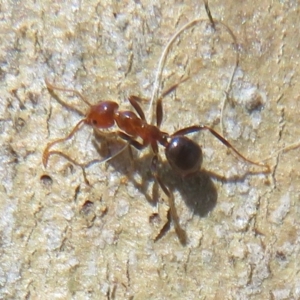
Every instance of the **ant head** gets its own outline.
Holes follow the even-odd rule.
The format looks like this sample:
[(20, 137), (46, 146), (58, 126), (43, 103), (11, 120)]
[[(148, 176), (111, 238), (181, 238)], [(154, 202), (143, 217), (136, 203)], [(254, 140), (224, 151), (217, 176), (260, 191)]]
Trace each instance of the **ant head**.
[(190, 175), (197, 172), (200, 168), (203, 160), (202, 151), (199, 145), (190, 139), (184, 136), (174, 136), (166, 147), (165, 152), (168, 161), (173, 169), (179, 174), (183, 177)]
[(115, 124), (114, 115), (118, 108), (118, 104), (112, 101), (104, 101), (94, 105), (92, 105), (86, 116), (85, 122), (89, 125), (100, 129), (104, 129), (112, 127)]

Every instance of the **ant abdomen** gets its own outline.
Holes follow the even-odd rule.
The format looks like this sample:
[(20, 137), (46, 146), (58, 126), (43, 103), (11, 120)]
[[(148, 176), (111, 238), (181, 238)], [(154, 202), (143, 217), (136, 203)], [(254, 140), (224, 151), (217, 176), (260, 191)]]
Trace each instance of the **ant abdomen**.
[(169, 163), (173, 170), (174, 170), (183, 177), (194, 174), (199, 171), (202, 164), (203, 158), (201, 147), (196, 143), (190, 139), (184, 136), (173, 136), (165, 149), (166, 157)]

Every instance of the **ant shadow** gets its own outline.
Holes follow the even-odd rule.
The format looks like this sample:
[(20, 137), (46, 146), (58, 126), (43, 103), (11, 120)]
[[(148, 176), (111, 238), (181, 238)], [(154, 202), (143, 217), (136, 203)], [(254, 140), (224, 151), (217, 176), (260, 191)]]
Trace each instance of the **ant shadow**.
[[(161, 160), (158, 171), (161, 179), (171, 192), (177, 191), (189, 209), (196, 215), (202, 218), (207, 216), (213, 210), (217, 203), (218, 197), (217, 188), (213, 181), (218, 181), (224, 183), (232, 183), (243, 182), (249, 176), (269, 173), (266, 171), (246, 171), (242, 174), (229, 177), (225, 177), (214, 172), (203, 169), (191, 176), (183, 178), (174, 172), (166, 160)], [(159, 203), (164, 194), (152, 176), (150, 168), (153, 155), (149, 152), (145, 154), (141, 157), (137, 157), (140, 152), (134, 150), (133, 154), (130, 149), (133, 147), (128, 147), (129, 151), (124, 151), (117, 156), (107, 162), (113, 169), (126, 175), (131, 183), (146, 199), (150, 205), (155, 206)], [(103, 145), (103, 137), (97, 137), (97, 142), (93, 143), (98, 153), (103, 157), (103, 151), (102, 146), (107, 143), (107, 139)], [(170, 227), (171, 219), (170, 217), (167, 225), (162, 229), (155, 241), (163, 237), (168, 231)], [(113, 143), (117, 143), (119, 148), (123, 147), (127, 144), (118, 138)], [(104, 147), (104, 152), (107, 152), (107, 147)], [(119, 162), (127, 162), (125, 165)]]
[(193, 211), (193, 214), (203, 217), (207, 216), (209, 212), (213, 210), (217, 203), (218, 196), (217, 189), (211, 178), (208, 173), (204, 170), (200, 170), (199, 172), (191, 176), (186, 178), (182, 178), (178, 176), (175, 177), (176, 174), (172, 174), (172, 186), (174, 183), (174, 189), (178, 191), (182, 198), (182, 199), (191, 211)]
[[(217, 190), (211, 178), (212, 174), (204, 170), (202, 170), (192, 176), (185, 178), (181, 177), (173, 171), (166, 160), (160, 161), (159, 172), (159, 176), (161, 179), (172, 192), (178, 191), (187, 206), (197, 215), (204, 217), (214, 208), (217, 202)], [(122, 173), (127, 176), (133, 185), (146, 199), (150, 205), (155, 206), (165, 194), (163, 192), (156, 183), (150, 168), (153, 155), (151, 151), (138, 158), (140, 152), (134, 150), (133, 148), (134, 153), (131, 153), (132, 150), (125, 150), (116, 157), (106, 162), (111, 167), (116, 171)], [(109, 149), (116, 146), (120, 149), (126, 145), (126, 143), (119, 139), (113, 141), (113, 145), (111, 145), (111, 141), (108, 143), (105, 137), (96, 137), (93, 143), (100, 156), (107, 156), (107, 145)], [(123, 164), (119, 162), (126, 162), (127, 167)]]

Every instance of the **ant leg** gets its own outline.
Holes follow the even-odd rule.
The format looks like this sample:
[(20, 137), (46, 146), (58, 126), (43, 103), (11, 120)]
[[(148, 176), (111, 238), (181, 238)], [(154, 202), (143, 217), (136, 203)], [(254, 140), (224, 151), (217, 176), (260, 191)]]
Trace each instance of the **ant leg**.
[[(158, 170), (157, 172), (158, 166), (158, 156), (159, 155), (155, 154), (152, 160), (151, 167), (151, 171), (153, 176), (167, 197), (168, 197), (168, 201), (170, 212), (171, 217), (174, 225), (175, 231), (182, 245), (186, 245), (187, 239), (186, 232), (180, 227), (178, 214), (177, 213), (174, 201), (174, 196), (172, 192), (167, 188), (158, 175)], [(156, 240), (160, 238), (160, 233), (159, 235), (156, 239)], [(168, 227), (167, 223), (164, 227)], [(161, 230), (164, 231), (164, 228)]]
[(116, 157), (124, 151), (129, 145), (130, 144), (126, 144), (125, 146), (121, 148), (118, 152), (113, 155), (107, 157), (103, 159), (95, 159), (86, 163), (79, 163), (77, 162), (69, 156), (62, 152), (57, 150), (51, 151), (48, 152), (48, 157), (52, 155), (58, 155), (63, 157), (67, 160), (69, 161), (73, 164), (81, 168), (83, 173), (84, 180), (87, 185), (90, 185), (88, 180), (87, 177), (85, 169), (89, 167), (94, 164), (99, 163), (99, 164), (104, 163)]
[(288, 152), (288, 151), (296, 149), (300, 147), (300, 141), (297, 141), (297, 142), (290, 144), (276, 151), (276, 152), (269, 156), (263, 159), (262, 161), (266, 161), (272, 159), (282, 153)]
[(45, 149), (42, 156), (42, 161), (45, 168), (46, 168), (48, 162), (49, 156), (54, 152), (49, 151), (51, 147), (58, 143), (63, 142), (68, 140), (79, 130), (81, 125), (85, 122), (85, 119), (82, 119), (77, 123), (73, 129), (66, 137), (55, 140), (49, 143), (48, 144)]
[(123, 132), (119, 131), (120, 132), (117, 132), (120, 137), (129, 143), (129, 145), (133, 146), (134, 147), (139, 150), (140, 150), (144, 149), (147, 145), (148, 144), (143, 144), (137, 141), (132, 137), (128, 135)]
[(211, 13), (210, 9), (208, 5), (208, 1), (206, 0), (204, 0), (204, 4), (206, 12), (211, 23), (213, 28), (215, 29), (215, 23), (211, 14)]
[[(163, 92), (161, 96), (157, 101), (156, 112), (157, 119), (156, 121), (157, 127), (161, 127), (160, 126), (162, 122), (163, 115), (162, 102), (163, 98), (167, 96), (168, 94), (172, 92), (181, 84), (189, 79), (189, 77), (186, 77), (179, 82), (173, 85), (165, 91)], [(145, 115), (142, 109), (138, 103), (138, 101), (144, 100), (146, 100), (137, 96), (132, 95), (127, 99), (131, 102), (130, 103), (134, 108), (142, 120), (146, 121)]]
[[(155, 144), (151, 144), (151, 146), (155, 154), (152, 160), (151, 165), (151, 171), (152, 175), (161, 188), (168, 198), (170, 212), (174, 225), (175, 230), (178, 237), (180, 241), (183, 245), (185, 245), (187, 239), (185, 231), (180, 227), (178, 214), (177, 214), (175, 206), (173, 193), (167, 188), (158, 175), (158, 170), (157, 172), (158, 166), (158, 156), (157, 152), (158, 152), (157, 144), (153, 143)], [(129, 142), (129, 144), (133, 146), (137, 149), (140, 150), (146, 147), (147, 146), (146, 144), (142, 144), (135, 140), (131, 137), (122, 132), (119, 132), (119, 136), (123, 139)], [(160, 238), (160, 234), (156, 239), (156, 240)], [(163, 227), (167, 227), (167, 223), (166, 225)], [(165, 228), (163, 228), (162, 232), (163, 232)]]
[(52, 84), (47, 80), (49, 79), (45, 79), (45, 83), (48, 89), (52, 90), (56, 90), (65, 92), (69, 92), (73, 93), (83, 100), (87, 105), (91, 107), (92, 105), (93, 104), (89, 103), (81, 93), (75, 90), (71, 89), (64, 88), (62, 87), (58, 87)]
[(165, 97), (172, 92), (181, 84), (185, 82), (189, 79), (190, 79), (190, 76), (188, 76), (184, 78), (175, 84), (174, 84), (166, 90), (164, 91), (163, 92), (161, 96), (158, 100), (160, 100), (160, 101)]
[[(152, 110), (152, 105), (157, 98), (158, 97), (159, 87), (161, 83), (161, 79), (164, 66), (166, 61), (167, 55), (169, 52), (174, 42), (177, 38), (182, 33), (189, 28), (192, 28), (198, 24), (207, 20), (205, 19), (194, 19), (186, 24), (177, 31), (175, 33), (169, 40), (162, 53), (156, 70), (156, 74), (154, 83), (154, 87), (153, 89), (148, 112), (150, 114)], [(235, 42), (235, 38), (232, 32), (228, 26), (220, 21), (217, 21), (217, 22), (213, 19), (208, 5), (208, 1), (204, 0), (204, 6), (210, 22), (214, 29), (216, 23), (223, 25), (230, 35), (234, 37)], [(153, 116), (151, 113), (151, 121), (153, 120)]]
[(86, 166), (77, 162), (70, 157), (64, 153), (63, 152), (54, 150), (47, 153), (47, 158), (52, 155), (58, 155), (63, 157), (67, 160), (71, 162), (73, 164), (80, 167), (82, 169), (84, 180), (87, 185), (89, 185), (89, 182), (87, 178), (85, 170)]
[(171, 137), (189, 134), (190, 133), (197, 132), (203, 130), (207, 130), (213, 135), (221, 142), (227, 147), (230, 149), (237, 155), (245, 161), (251, 164), (266, 168), (268, 173), (270, 172), (270, 168), (268, 165), (261, 163), (252, 161), (244, 156), (235, 148), (222, 136), (213, 129), (205, 125), (194, 125), (196, 126), (192, 126), (176, 131), (175, 133), (171, 135)]
[[(153, 86), (153, 89), (148, 112), (149, 115), (151, 112), (151, 124), (153, 120), (153, 113), (152, 106), (154, 102), (158, 97), (159, 90), (161, 82), (162, 75), (167, 56), (175, 40), (185, 31), (189, 28), (192, 28), (198, 24), (206, 21), (206, 19), (194, 19), (179, 29), (169, 40), (162, 53), (156, 70), (156, 74)], [(236, 70), (239, 62), (239, 57), (237, 40), (230, 27), (221, 21), (213, 19), (207, 0), (204, 0), (204, 4), (207, 15), (210, 22), (213, 28), (216, 29), (216, 25), (220, 25), (225, 28), (225, 29), (231, 37), (233, 41), (236, 54), (236, 59), (232, 74), (229, 81), (225, 94), (225, 98), (223, 102), (222, 113), (223, 114), (224, 109), (228, 96), (233, 79)], [(223, 116), (221, 114), (221, 121)]]
[(163, 98), (167, 96), (168, 94), (172, 92), (181, 84), (189, 79), (189, 77), (186, 77), (179, 82), (173, 85), (165, 91), (162, 93), (161, 97), (157, 100), (156, 109), (156, 124), (159, 129), (160, 127), (162, 122), (163, 116), (163, 111), (162, 102)]
[[(105, 151), (105, 155), (102, 148), (103, 143), (97, 139), (101, 137), (105, 139), (105, 143), (110, 143), (113, 139), (115, 142), (116, 138), (120, 137), (119, 132), (115, 131), (107, 133), (108, 132), (103, 132), (97, 129), (94, 130), (96, 139), (92, 141), (93, 145), (94, 146), (101, 157), (106, 156), (106, 158), (99, 160), (95, 161), (98, 163), (106, 162), (114, 158), (120, 154), (125, 150), (128, 149), (129, 154), (131, 162), (132, 162), (132, 153), (130, 145), (130, 143), (124, 143), (120, 150), (113, 154), (112, 155), (110, 149), (109, 152)], [(92, 161), (93, 162), (89, 163), (87, 167), (96, 162)], [(118, 142), (122, 142), (119, 139), (118, 140)]]
[(149, 107), (148, 111), (149, 115), (151, 112), (151, 124), (153, 120), (152, 108), (152, 105), (156, 99), (157, 99), (161, 81), (162, 74), (166, 59), (170, 49), (174, 42), (180, 34), (186, 30), (186, 29), (194, 27), (197, 24), (201, 22), (207, 20), (201, 19), (195, 19), (181, 27), (170, 39), (164, 49), (159, 60), (158, 66), (156, 70), (156, 74), (155, 79), (153, 86), (154, 86), (153, 89)]
[(137, 96), (130, 95), (128, 99), (130, 103), (136, 111), (140, 117), (143, 121), (147, 121), (146, 120), (144, 113), (142, 109), (138, 103), (137, 101), (141, 99)]

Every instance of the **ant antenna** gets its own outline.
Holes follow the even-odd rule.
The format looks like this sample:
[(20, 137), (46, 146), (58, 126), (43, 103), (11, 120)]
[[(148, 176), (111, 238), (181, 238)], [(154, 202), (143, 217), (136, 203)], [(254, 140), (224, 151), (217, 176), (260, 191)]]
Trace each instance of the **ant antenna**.
[[(70, 92), (76, 95), (84, 101), (87, 105), (91, 107), (93, 105), (87, 100), (86, 100), (84, 96), (79, 92), (77, 90), (64, 88), (62, 87), (55, 86), (49, 82), (47, 78), (45, 78), (45, 83), (48, 89), (52, 90), (56, 90), (66, 92)], [(69, 108), (70, 106), (67, 104), (65, 105)]]
[[(156, 72), (155, 80), (149, 107), (148, 114), (151, 113), (150, 118), (151, 123), (153, 123), (153, 110), (152, 108), (153, 102), (157, 100), (160, 87), (162, 74), (164, 66), (166, 61), (167, 55), (174, 42), (180, 34), (186, 30), (186, 29), (191, 28), (202, 22), (207, 22), (207, 19), (194, 19), (179, 29), (170, 39), (164, 49), (161, 55)], [(231, 37), (233, 41), (234, 48), (236, 53), (235, 62), (228, 84), (226, 89), (221, 111), (221, 130), (223, 135), (223, 113), (231, 87), (234, 76), (239, 63), (239, 59), (238, 46), (236, 38), (229, 26), (222, 22), (223, 21), (214, 20), (211, 14), (208, 4), (208, 0), (203, 0), (204, 2), (206, 12), (208, 16), (210, 22), (213, 28), (216, 29), (216, 25), (221, 25), (228, 32)]]

